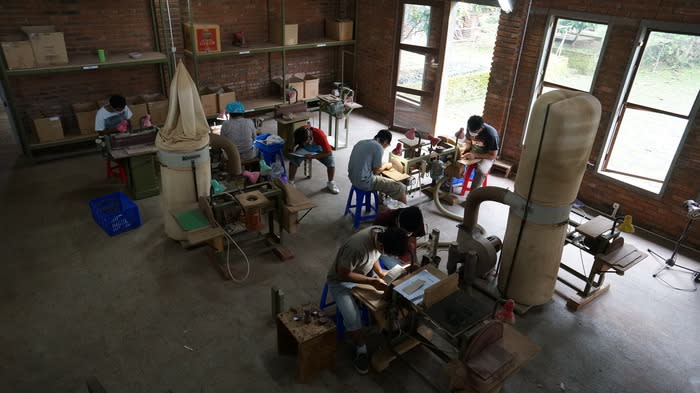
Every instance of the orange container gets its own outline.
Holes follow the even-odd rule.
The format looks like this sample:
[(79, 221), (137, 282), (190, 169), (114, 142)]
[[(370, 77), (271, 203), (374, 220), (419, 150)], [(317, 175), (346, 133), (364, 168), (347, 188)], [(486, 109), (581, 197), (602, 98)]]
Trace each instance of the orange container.
[(261, 213), (261, 209), (257, 208), (253, 208), (246, 211), (245, 216), (245, 221), (246, 229), (251, 231), (258, 230), (262, 227)]

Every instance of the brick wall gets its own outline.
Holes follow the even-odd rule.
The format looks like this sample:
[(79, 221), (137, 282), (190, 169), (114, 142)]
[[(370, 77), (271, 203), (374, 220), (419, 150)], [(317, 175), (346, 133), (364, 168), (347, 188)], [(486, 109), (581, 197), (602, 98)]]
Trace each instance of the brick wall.
[[(195, 74), (192, 58), (184, 56), (183, 24), (190, 20), (189, 9), (185, 0), (127, 0), (106, 6), (83, 0), (59, 1), (54, 2), (7, 0), (0, 7), (0, 40), (24, 39), (19, 27), (25, 25), (55, 25), (57, 30), (64, 33), (69, 60), (81, 56), (96, 56), (96, 49), (105, 48), (108, 54), (158, 50), (156, 42), (160, 43), (162, 51), (169, 54), (171, 47), (175, 46), (177, 60), (182, 59), (194, 78)], [(11, 77), (10, 83), (21, 120), (25, 114), (39, 107), (62, 116), (64, 129), (78, 131), (70, 104), (101, 100), (115, 93), (131, 96), (161, 91), (160, 66), (144, 65), (129, 67), (31, 76)], [(282, 55), (273, 53), (202, 59), (198, 61), (200, 86), (230, 85), (234, 87), (239, 97), (281, 96), (279, 88), (270, 81), (271, 77), (282, 75)], [(250, 44), (269, 42), (268, 21), (280, 14), (281, 1), (267, 1), (242, 0), (238, 1), (191, 1), (192, 19), (195, 23), (214, 23), (220, 25), (223, 49), (232, 49), (234, 32), (243, 31)], [(349, 0), (318, 1), (306, 0), (286, 0), (286, 22), (299, 24), (299, 43), (315, 41), (324, 37), (324, 22), (326, 17), (353, 17), (356, 2)], [(329, 93), (333, 81), (339, 80), (338, 48), (322, 48), (288, 52), (286, 58), (287, 76), (297, 73), (307, 73), (320, 78), (320, 93)], [(156, 25), (155, 32), (152, 25), (151, 2), (153, 7)], [(168, 67), (164, 67), (166, 85), (170, 79)]]
[(375, 113), (377, 118), (384, 123), (389, 123), (392, 117), (394, 101), (392, 95), (396, 24), (398, 1), (394, 0), (359, 0), (356, 33), (357, 42), (356, 47), (357, 55), (355, 76), (358, 101)]
[[(589, 161), (597, 163), (601, 160), (605, 137), (612, 118), (615, 101), (621, 88), (629, 57), (633, 50), (640, 23), (644, 19), (693, 24), (700, 24), (700, 9), (695, 1), (671, 0), (646, 0), (635, 2), (611, 1), (606, 2), (580, 1), (553, 1), (533, 0), (523, 51), (518, 65), (517, 61), (527, 2), (518, 2), (516, 10), (510, 14), (502, 14), (485, 108), (484, 117), (505, 135), (502, 156), (513, 163), (519, 161), (521, 148), (520, 142), (531, 97), (531, 91), (548, 15), (557, 10), (572, 11), (611, 16), (609, 40), (602, 59), (601, 69), (592, 93), (600, 100), (602, 107), (601, 121)], [(674, 239), (680, 235), (687, 221), (686, 211), (682, 207), (682, 201), (696, 197), (700, 192), (700, 184), (697, 180), (697, 174), (700, 170), (700, 119), (693, 119), (694, 126), (685, 142), (678, 160), (671, 173), (671, 181), (663, 196), (658, 199), (600, 176), (592, 169), (588, 169), (583, 180), (578, 198), (590, 206), (609, 212), (613, 201), (621, 204), (620, 213), (633, 215), (635, 224)], [(695, 246), (700, 246), (700, 224), (692, 227), (685, 241)], [(511, 87), (516, 77), (515, 88)]]
[[(150, 2), (143, 0), (127, 0), (116, 3), (109, 7), (100, 6), (88, 1), (67, 1), (57, 2), (7, 0), (0, 9), (0, 40), (25, 39), (19, 28), (23, 26), (54, 25), (57, 31), (63, 32), (69, 60), (86, 55), (97, 60), (96, 49), (101, 48), (106, 49), (108, 59), (111, 53), (145, 52), (155, 50), (155, 40), (151, 23)], [(155, 64), (129, 67), (11, 77), (9, 81), (18, 111), (19, 119), (29, 129), (28, 113), (40, 110), (61, 116), (64, 129), (68, 134), (77, 132), (77, 126), (70, 104), (103, 100), (116, 93), (127, 96), (161, 92), (159, 69)]]

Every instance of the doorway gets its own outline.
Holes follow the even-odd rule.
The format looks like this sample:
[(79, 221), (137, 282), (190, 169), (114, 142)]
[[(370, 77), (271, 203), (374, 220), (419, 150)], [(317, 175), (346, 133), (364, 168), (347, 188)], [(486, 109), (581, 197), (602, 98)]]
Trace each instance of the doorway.
[(399, 41), (396, 56), (397, 67), (394, 94), (395, 101), (392, 128), (402, 132), (412, 128), (425, 133), (432, 133), (435, 120), (435, 110), (437, 103), (436, 94), (440, 71), (440, 62), (438, 58), (442, 27), (442, 19), (444, 3), (435, 1), (405, 1), (401, 0), (399, 8), (400, 12)]
[(460, 127), (466, 127), (467, 118), (472, 115), (483, 115), (485, 101), (501, 11), (500, 7), (457, 2), (451, 8), (442, 76), (435, 135), (453, 136)]

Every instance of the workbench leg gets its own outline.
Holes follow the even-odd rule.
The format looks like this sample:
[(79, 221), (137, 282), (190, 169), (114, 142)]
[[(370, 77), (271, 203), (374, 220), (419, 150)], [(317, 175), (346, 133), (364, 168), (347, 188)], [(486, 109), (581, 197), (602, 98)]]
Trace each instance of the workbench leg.
[(338, 142), (339, 124), (339, 120), (337, 116), (335, 116), (335, 133), (334, 138), (335, 144), (334, 148), (335, 150), (339, 150)]

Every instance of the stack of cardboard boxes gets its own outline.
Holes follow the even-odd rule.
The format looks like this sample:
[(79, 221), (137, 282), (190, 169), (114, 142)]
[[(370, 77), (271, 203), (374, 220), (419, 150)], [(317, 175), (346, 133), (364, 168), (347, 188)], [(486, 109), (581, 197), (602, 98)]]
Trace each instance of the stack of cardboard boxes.
[(20, 29), (25, 33), (27, 40), (3, 42), (2, 45), (3, 53), (7, 63), (8, 69), (12, 70), (64, 64), (68, 63), (68, 57), (62, 32), (56, 32), (54, 26), (25, 26)]

